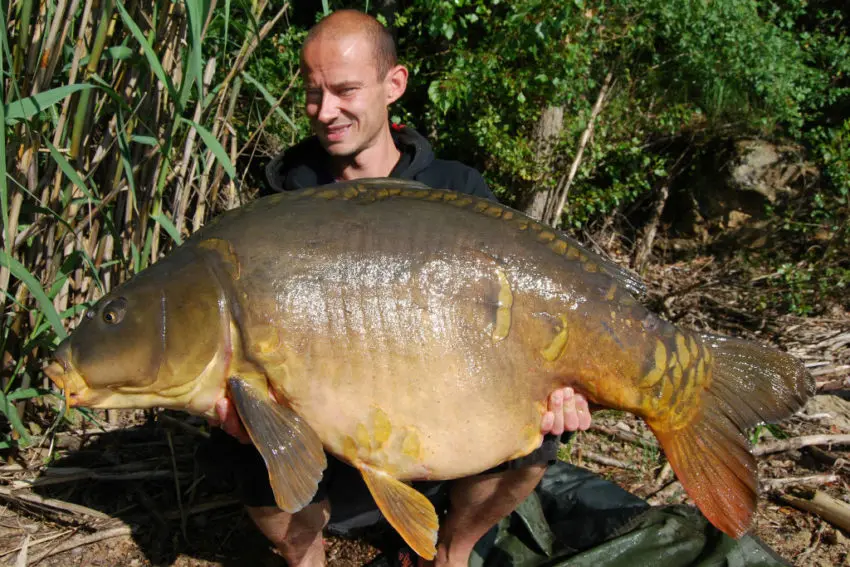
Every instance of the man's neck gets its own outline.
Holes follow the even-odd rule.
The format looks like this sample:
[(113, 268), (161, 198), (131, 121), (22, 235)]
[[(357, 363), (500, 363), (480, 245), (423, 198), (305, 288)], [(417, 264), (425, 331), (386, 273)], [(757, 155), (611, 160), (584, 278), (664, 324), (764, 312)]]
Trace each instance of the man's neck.
[(397, 163), (401, 154), (395, 145), (388, 127), (380, 136), (376, 143), (352, 157), (331, 157), (335, 176), (341, 180), (349, 180), (374, 177), (388, 177)]

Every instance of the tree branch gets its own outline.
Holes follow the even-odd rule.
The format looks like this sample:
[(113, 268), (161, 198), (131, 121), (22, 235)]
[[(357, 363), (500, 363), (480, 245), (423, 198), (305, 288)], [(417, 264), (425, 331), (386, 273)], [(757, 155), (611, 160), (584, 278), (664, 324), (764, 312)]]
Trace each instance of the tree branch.
[(577, 152), (567, 175), (562, 177), (553, 193), (543, 218), (545, 222), (556, 228), (560, 226), (561, 212), (565, 205), (568, 194), (582, 159), (584, 151), (593, 132), (596, 119), (601, 112), (603, 104), (613, 82), (613, 68), (607, 74), (601, 87), (584, 132), (581, 136)]

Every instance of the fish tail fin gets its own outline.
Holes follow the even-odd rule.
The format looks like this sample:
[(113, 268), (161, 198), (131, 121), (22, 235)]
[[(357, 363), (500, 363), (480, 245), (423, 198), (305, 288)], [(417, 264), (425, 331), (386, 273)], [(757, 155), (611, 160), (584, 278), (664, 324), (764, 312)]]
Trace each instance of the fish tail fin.
[(750, 451), (745, 431), (761, 423), (774, 422), (788, 417), (801, 408), (814, 392), (814, 381), (802, 364), (788, 354), (747, 341), (704, 334), (700, 339), (702, 355), (690, 363), (704, 365), (704, 390), (694, 411), (684, 423), (679, 420), (671, 425), (671, 419), (655, 419), (647, 421), (660, 442), (673, 469), (687, 492), (710, 522), (731, 537), (738, 538), (747, 531), (756, 507), (758, 482), (756, 461)]

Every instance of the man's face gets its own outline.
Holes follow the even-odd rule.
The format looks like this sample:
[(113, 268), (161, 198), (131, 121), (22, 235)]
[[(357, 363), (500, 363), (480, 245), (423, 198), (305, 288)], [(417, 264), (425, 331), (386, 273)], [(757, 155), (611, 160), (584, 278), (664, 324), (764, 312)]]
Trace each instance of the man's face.
[(353, 34), (339, 38), (316, 38), (305, 46), (303, 57), (303, 68), (306, 87), (306, 113), (310, 119), (313, 130), (327, 151), (334, 156), (355, 156), (375, 143), (382, 129), (387, 127), (388, 115), (387, 105), (396, 100), (401, 93), (396, 94), (390, 79), (392, 71), (385, 77), (378, 77), (374, 50), (368, 39), (359, 35)]

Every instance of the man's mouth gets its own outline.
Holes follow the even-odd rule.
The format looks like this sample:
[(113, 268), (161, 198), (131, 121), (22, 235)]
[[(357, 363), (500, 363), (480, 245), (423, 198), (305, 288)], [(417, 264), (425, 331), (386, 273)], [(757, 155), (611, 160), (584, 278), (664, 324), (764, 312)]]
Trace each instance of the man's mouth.
[(352, 125), (348, 124), (347, 125), (326, 127), (325, 130), (327, 140), (331, 142), (337, 142), (342, 140), (346, 136), (350, 129)]

